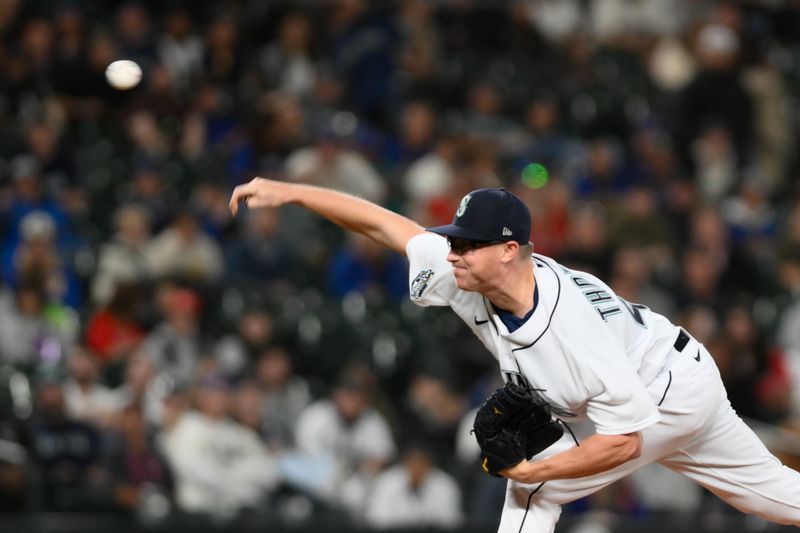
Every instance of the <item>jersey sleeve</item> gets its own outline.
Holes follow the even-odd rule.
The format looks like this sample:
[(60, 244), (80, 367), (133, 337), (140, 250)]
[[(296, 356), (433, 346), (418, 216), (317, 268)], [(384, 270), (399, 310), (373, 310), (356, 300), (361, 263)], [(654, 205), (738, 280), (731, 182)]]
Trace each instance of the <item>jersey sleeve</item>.
[(577, 290), (566, 290), (564, 311), (568, 310), (567, 314), (556, 320), (559, 342), (574, 366), (573, 371), (582, 388), (586, 399), (586, 414), (594, 424), (598, 434), (615, 435), (637, 432), (657, 422), (661, 418), (658, 410), (622, 348), (599, 315)]
[(457, 289), (452, 272), (452, 266), (446, 260), (449, 251), (446, 240), (437, 234), (426, 232), (413, 237), (407, 242), (406, 251), (409, 262), (409, 289), (410, 299), (419, 306), (447, 306), (455, 296)]

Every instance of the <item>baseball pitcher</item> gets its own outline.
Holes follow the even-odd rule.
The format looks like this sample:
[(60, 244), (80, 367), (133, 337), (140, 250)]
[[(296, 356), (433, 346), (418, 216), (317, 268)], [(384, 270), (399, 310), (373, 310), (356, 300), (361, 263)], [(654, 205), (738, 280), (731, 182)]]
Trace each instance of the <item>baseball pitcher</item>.
[[(387, 248), (406, 254), (410, 263), (410, 298), (420, 306), (450, 306), (496, 358), (506, 385), (491, 396), (478, 411), (473, 429), (482, 450), (482, 466), (488, 473), (509, 478), (505, 504), (499, 528), (500, 533), (552, 533), (563, 504), (588, 495), (647, 464), (657, 462), (696, 481), (739, 510), (779, 523), (800, 526), (800, 474), (781, 464), (732, 410), (718, 371), (709, 352), (688, 333), (642, 305), (619, 298), (604, 282), (589, 274), (564, 267), (548, 257), (533, 253), (530, 212), (520, 199), (505, 189), (478, 189), (464, 196), (450, 225), (424, 229), (410, 219), (353, 196), (320, 188), (257, 178), (235, 189), (229, 205), (234, 215), (243, 201), (249, 208), (274, 207), (289, 203), (299, 204), (346, 229), (366, 235)], [(564, 429), (564, 423), (581, 419), (591, 421), (595, 432), (583, 439)]]

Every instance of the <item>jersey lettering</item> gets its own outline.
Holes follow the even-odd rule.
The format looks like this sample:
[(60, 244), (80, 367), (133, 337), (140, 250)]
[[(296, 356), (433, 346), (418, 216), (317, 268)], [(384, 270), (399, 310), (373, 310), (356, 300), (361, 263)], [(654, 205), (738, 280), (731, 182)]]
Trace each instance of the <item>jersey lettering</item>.
[(614, 302), (613, 298), (609, 292), (599, 287), (588, 280), (579, 276), (572, 274), (571, 279), (576, 286), (581, 289), (583, 294), (587, 299), (589, 303), (593, 306), (604, 321), (609, 317), (621, 313), (621, 308), (615, 303), (608, 306), (608, 302)]
[(589, 287), (595, 287), (592, 283), (585, 279), (578, 276), (573, 275), (571, 278), (574, 284), (580, 288)]
[(504, 382), (511, 382), (517, 385), (527, 389), (533, 389), (526, 377), (519, 372), (513, 371), (501, 370)]
[(612, 301), (610, 294), (605, 291), (598, 289), (593, 290), (585, 291), (584, 290), (584, 294), (594, 306), (603, 302)]
[(640, 310), (644, 309), (648, 309), (648, 307), (642, 304), (634, 303), (629, 302), (623, 298), (618, 296), (619, 300), (630, 314), (634, 321), (640, 326), (644, 328), (648, 328), (640, 311)]
[(607, 321), (607, 317), (622, 313), (621, 308), (617, 307), (604, 308), (596, 307), (598, 313), (604, 321)]

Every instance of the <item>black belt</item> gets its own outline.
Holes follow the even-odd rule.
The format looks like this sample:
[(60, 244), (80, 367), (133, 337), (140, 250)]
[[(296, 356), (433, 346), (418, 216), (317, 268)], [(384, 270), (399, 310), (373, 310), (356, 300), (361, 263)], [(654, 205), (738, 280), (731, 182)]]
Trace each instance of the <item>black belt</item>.
[(678, 336), (674, 344), (674, 349), (679, 352), (683, 351), (683, 350), (691, 339), (691, 337), (681, 328)]

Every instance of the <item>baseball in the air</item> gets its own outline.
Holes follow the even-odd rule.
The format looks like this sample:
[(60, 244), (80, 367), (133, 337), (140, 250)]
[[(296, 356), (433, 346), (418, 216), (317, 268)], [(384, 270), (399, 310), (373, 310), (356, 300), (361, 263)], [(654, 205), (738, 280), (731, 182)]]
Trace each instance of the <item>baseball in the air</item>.
[(137, 86), (142, 77), (142, 69), (136, 62), (129, 60), (118, 60), (109, 64), (105, 71), (105, 75), (108, 82), (112, 87), (121, 90), (127, 90)]

